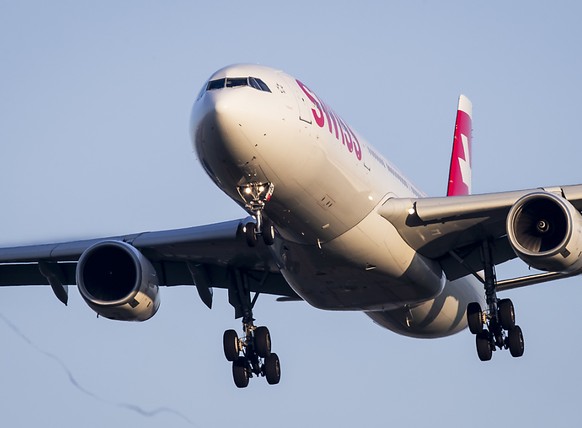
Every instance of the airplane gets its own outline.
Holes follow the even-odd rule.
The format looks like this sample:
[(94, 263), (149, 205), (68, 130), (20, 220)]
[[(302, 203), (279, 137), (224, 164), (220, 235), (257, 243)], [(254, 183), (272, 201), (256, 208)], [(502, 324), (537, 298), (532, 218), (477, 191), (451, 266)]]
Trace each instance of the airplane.
[[(514, 358), (524, 354), (524, 339), (510, 298), (498, 299), (498, 292), (576, 275), (582, 272), (582, 184), (485, 194), (471, 194), (472, 103), (464, 94), (459, 97), (446, 197), (427, 197), (303, 82), (281, 71), (260, 65), (236, 64), (215, 71), (204, 84), (193, 105), (190, 120), (191, 141), (202, 166), (214, 183), (249, 214), (246, 218), (187, 228), (63, 242), (0, 248), (0, 286), (49, 285), (60, 302), (67, 303), (69, 285), (76, 285), (84, 301), (101, 317), (124, 321), (144, 321), (155, 315), (160, 303), (159, 286), (195, 286), (202, 301), (211, 309), (214, 288), (226, 289), (237, 320), (242, 320), (242, 336), (233, 329), (223, 332), (223, 349), (237, 387), (245, 388), (253, 377), (265, 377), (268, 384), (279, 384), (282, 369), (278, 355), (272, 349), (268, 327), (256, 324), (253, 310), (260, 294), (276, 295), (280, 301), (304, 301), (320, 310), (361, 311), (380, 326), (399, 334), (417, 338), (440, 338), (468, 329), (474, 335), (479, 360), (488, 361), (496, 350), (508, 350)], [(497, 280), (495, 266), (516, 258), (540, 272), (521, 277)]]

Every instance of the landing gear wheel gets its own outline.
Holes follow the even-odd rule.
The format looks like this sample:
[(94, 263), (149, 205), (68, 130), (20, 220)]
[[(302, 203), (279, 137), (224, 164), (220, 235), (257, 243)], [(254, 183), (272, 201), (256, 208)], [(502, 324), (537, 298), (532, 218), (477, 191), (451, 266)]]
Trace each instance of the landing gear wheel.
[(271, 340), (270, 333), (267, 327), (263, 326), (259, 326), (261, 327), (257, 327), (254, 333), (255, 347), (258, 357), (265, 358), (271, 355)]
[(250, 222), (245, 225), (245, 234), (247, 243), (249, 247), (253, 247), (256, 246), (258, 240), (257, 235), (256, 227), (254, 223)]
[(245, 357), (241, 357), (233, 362), (232, 372), (233, 370), (233, 377), (235, 385), (239, 388), (244, 388), (248, 386), (249, 382), (249, 373), (247, 367), (247, 361)]
[(280, 380), (281, 372), (280, 366), (280, 362), (279, 358), (276, 353), (271, 353), (269, 356), (265, 357), (263, 369), (264, 369), (264, 373), (267, 381), (270, 385), (278, 384)]
[(267, 220), (263, 222), (263, 226), (262, 235), (264, 243), (268, 246), (273, 245), (275, 238), (275, 229), (273, 223)]
[(509, 331), (515, 327), (515, 313), (513, 304), (510, 299), (503, 299), (498, 301), (498, 312), (500, 324), (503, 329)]
[(522, 330), (519, 326), (515, 326), (508, 331), (507, 343), (511, 354), (514, 357), (521, 357), (524, 352), (524, 342)]
[(493, 351), (489, 333), (487, 330), (483, 330), (478, 334), (476, 336), (476, 342), (477, 352), (478, 356), (481, 361), (487, 361), (491, 360)]
[(237, 360), (239, 357), (239, 352), (240, 352), (238, 335), (235, 330), (225, 330), (223, 337), (223, 347), (225, 356), (227, 360), (232, 362)]
[(480, 304), (476, 302), (473, 302), (468, 305), (467, 310), (467, 320), (470, 332), (473, 334), (478, 334), (483, 331), (483, 321), (482, 310)]

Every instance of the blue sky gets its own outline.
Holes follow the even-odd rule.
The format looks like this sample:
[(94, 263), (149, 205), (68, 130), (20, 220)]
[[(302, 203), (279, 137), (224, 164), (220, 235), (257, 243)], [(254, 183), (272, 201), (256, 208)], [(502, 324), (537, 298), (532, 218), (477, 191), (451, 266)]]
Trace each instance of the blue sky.
[[(457, 95), (464, 93), (473, 101), (473, 191), (479, 193), (581, 182), (579, 118), (582, 112), (581, 8), (578, 2), (464, 2), (460, 1), (342, 2), (198, 2), (124, 1), (0, 2), (0, 241), (5, 245), (191, 226), (240, 217), (241, 210), (213, 186), (198, 164), (188, 138), (188, 116), (196, 94), (211, 72), (230, 63), (249, 62), (278, 67), (301, 79), (430, 196), (442, 195), (445, 190)], [(269, 326), (283, 369), (281, 384), (270, 388), (262, 378), (243, 390), (235, 389), (221, 346), (222, 331), (239, 327), (224, 291), (216, 290), (214, 310), (207, 310), (190, 287), (163, 289), (160, 312), (146, 323), (120, 323), (97, 318), (72, 287), (69, 307), (62, 306), (47, 288), (28, 287), (0, 289), (0, 421), (6, 426), (189, 426), (182, 418), (168, 411), (146, 416), (126, 407), (131, 404), (147, 411), (169, 407), (193, 421), (194, 426), (225, 426), (251, 412), (254, 427), (419, 425), (454, 426), (469, 422), (477, 428), (491, 425), (490, 408), (499, 422), (533, 426), (568, 426), (579, 420), (580, 348), (577, 311), (582, 292), (577, 278), (505, 293), (514, 300), (526, 343), (525, 356), (513, 360), (507, 352), (496, 353), (491, 363), (479, 363), (469, 332), (438, 340), (413, 340), (383, 330), (359, 313), (322, 312), (301, 303), (276, 303), (272, 297), (262, 295), (255, 312), (259, 321)], [(498, 268), (501, 277), (522, 274), (523, 267), (514, 263)], [(5, 318), (35, 345), (17, 335)]]

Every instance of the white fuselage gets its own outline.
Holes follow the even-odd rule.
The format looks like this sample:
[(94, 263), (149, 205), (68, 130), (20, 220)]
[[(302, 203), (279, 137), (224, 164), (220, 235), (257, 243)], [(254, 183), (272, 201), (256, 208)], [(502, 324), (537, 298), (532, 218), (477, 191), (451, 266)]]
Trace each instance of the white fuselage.
[[(417, 253), (405, 243), (393, 225), (378, 214), (376, 209), (391, 197), (422, 197), (421, 193), (400, 174), (396, 169), (301, 82), (280, 71), (256, 65), (234, 65), (217, 71), (209, 80), (215, 88), (202, 90), (193, 107), (191, 125), (193, 142), (203, 167), (215, 183), (230, 197), (244, 207), (244, 202), (238, 191), (239, 186), (254, 182), (273, 182), (274, 192), (265, 209), (265, 214), (276, 226), (278, 237), (272, 249), (282, 274), (290, 285), (305, 301), (318, 308), (334, 310), (362, 310), (381, 325), (399, 333), (419, 337), (441, 337), (465, 328), (465, 308), (470, 301), (482, 301), (478, 283), (464, 279), (448, 283), (439, 264)], [(261, 79), (271, 92), (243, 84), (235, 78)]]

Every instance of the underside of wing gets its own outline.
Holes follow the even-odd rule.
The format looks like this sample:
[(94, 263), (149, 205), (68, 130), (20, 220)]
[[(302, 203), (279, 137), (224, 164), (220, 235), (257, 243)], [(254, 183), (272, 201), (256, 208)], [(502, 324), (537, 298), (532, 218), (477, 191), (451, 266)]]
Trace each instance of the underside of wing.
[[(480, 250), (484, 240), (491, 245), (494, 264), (498, 264), (519, 256), (535, 268), (550, 271), (543, 262), (557, 253), (564, 259), (566, 252), (573, 253), (567, 246), (574, 242), (577, 249), (577, 231), (582, 225), (582, 217), (579, 212), (582, 207), (582, 185), (477, 195), (413, 199), (396, 198), (388, 199), (378, 212), (396, 227), (402, 237), (413, 249), (430, 258), (439, 260), (447, 276), (451, 280), (482, 270), (484, 266)], [(546, 231), (539, 229), (543, 221), (552, 223)], [(534, 242), (547, 242), (548, 248), (542, 248)], [(568, 266), (564, 271), (570, 271)]]
[[(58, 298), (66, 302), (66, 286), (77, 284), (82, 279), (77, 268), (83, 261), (82, 257), (90, 252), (93, 259), (100, 258), (100, 264), (108, 262), (111, 270), (120, 269), (120, 261), (127, 257), (129, 265), (151, 267), (155, 273), (157, 286), (196, 285), (203, 301), (210, 306), (211, 302), (211, 287), (231, 288), (236, 272), (244, 272), (248, 291), (271, 294), (294, 299), (298, 298), (279, 272), (276, 263), (266, 245), (248, 246), (243, 233), (245, 221), (241, 219), (220, 223), (182, 229), (152, 232), (78, 241), (4, 248), (0, 248), (0, 286), (19, 285), (51, 285)], [(91, 264), (88, 260), (83, 266), (91, 270)], [(145, 270), (140, 268), (137, 273)], [(99, 273), (92, 276), (99, 277)]]

